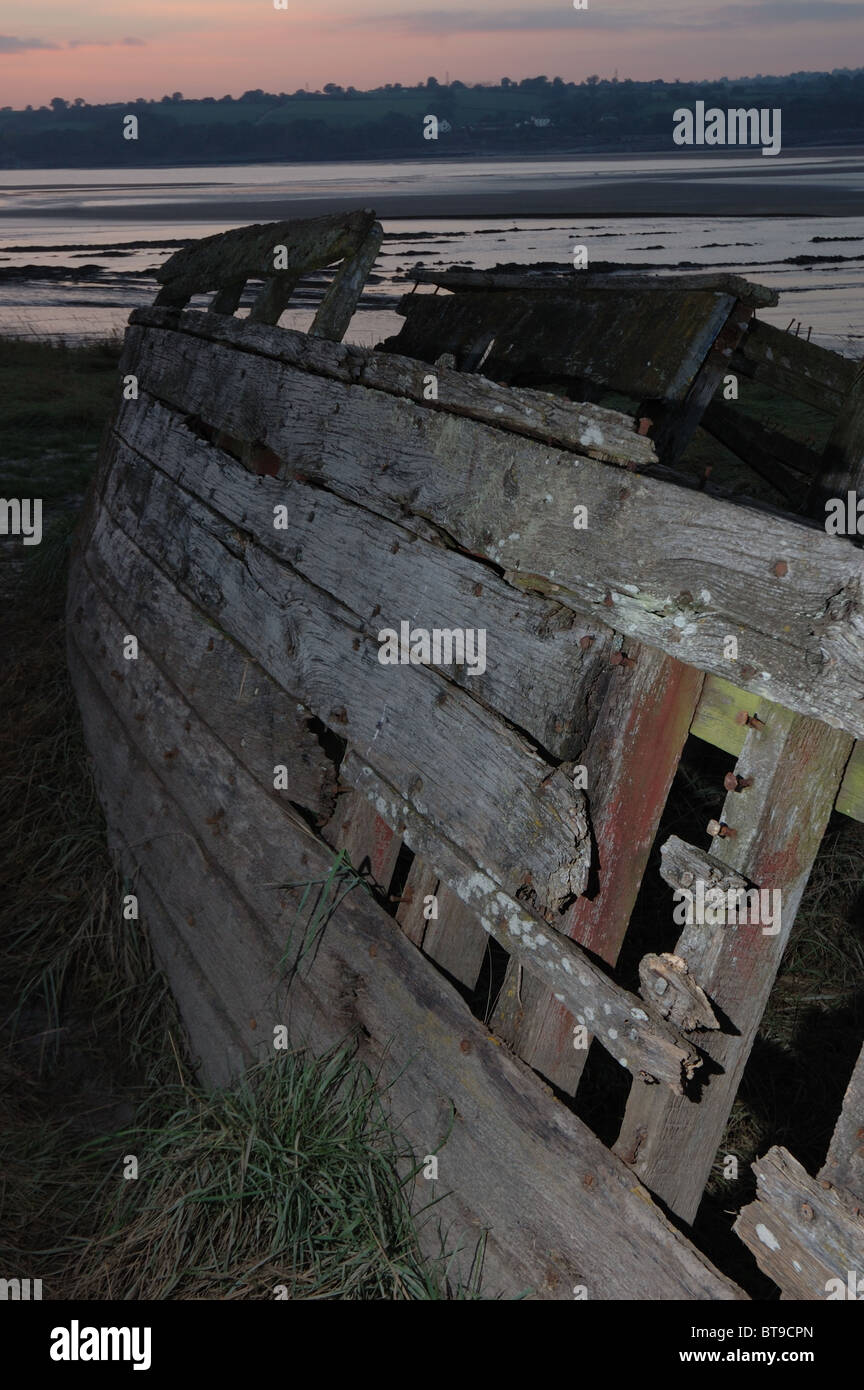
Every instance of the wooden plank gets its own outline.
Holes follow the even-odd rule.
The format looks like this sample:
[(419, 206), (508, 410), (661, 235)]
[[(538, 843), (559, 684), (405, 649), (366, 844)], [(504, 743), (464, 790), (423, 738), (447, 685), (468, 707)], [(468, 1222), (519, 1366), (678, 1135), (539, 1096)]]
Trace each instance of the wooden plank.
[(133, 311), (130, 322), (136, 330), (127, 335), (128, 362), (133, 363), (141, 340), (136, 326), (182, 331), (185, 336), (233, 346), (244, 352), (254, 352), (333, 380), (364, 385), (387, 394), (425, 403), (426, 408), (482, 421), (524, 436), (567, 447), (599, 460), (644, 468), (656, 462), (656, 452), (650, 439), (637, 433), (633, 419), (619, 412), (588, 403), (571, 402), (541, 390), (509, 387), (436, 363), (432, 374), (426, 364), (390, 353), (377, 352), (351, 344), (331, 344), (294, 331), (228, 320), (216, 324), (205, 314), (188, 311), (179, 319), (168, 311), (154, 308)]
[(862, 1048), (844, 1097), (840, 1115), (832, 1137), (825, 1163), (819, 1174), (819, 1179), (847, 1191), (860, 1202), (864, 1204), (864, 1048)]
[[(126, 533), (119, 532), (106, 510), (101, 508), (82, 563), (105, 595), (135, 594), (135, 635), (163, 670), (169, 671), (220, 740), (253, 770), (270, 795), (279, 800), (286, 795), (322, 823), (330, 818), (336, 804), (336, 768), (312, 728), (313, 715), (279, 687), (237, 642), (233, 642), (171, 585), (166, 577)], [(133, 664), (122, 659), (122, 646), (105, 655), (118, 682), (133, 672)], [(275, 766), (285, 766), (290, 776), (285, 792), (274, 791)], [(82, 622), (89, 612), (83, 598), (68, 615), (69, 623)], [(140, 706), (140, 723), (150, 717), (145, 705)]]
[[(705, 681), (690, 730), (691, 734), (737, 757), (743, 748), (746, 732), (745, 720), (754, 710), (754, 700), (748, 692), (719, 677), (709, 676)], [(834, 809), (859, 821), (864, 821), (864, 745), (857, 741), (845, 770)]]
[(368, 800), (349, 788), (343, 788), (346, 794), (340, 795), (333, 819), (320, 828), (323, 838), (337, 850), (345, 850), (352, 866), (360, 872), (368, 875), (384, 894), (388, 892), (399, 852), (401, 841), (375, 811)]
[[(432, 960), (450, 976), (470, 989), (476, 984), (487, 948), (488, 937), (476, 916), (447, 886), (432, 866), (415, 856), (409, 873), (402, 902), (397, 910), (397, 919), (408, 937)], [(438, 915), (426, 915), (426, 899), (434, 896), (435, 902), (427, 906)]]
[[(610, 966), (617, 960), (702, 685), (703, 675), (647, 647), (631, 647), (632, 668), (622, 663), (615, 667), (581, 762), (586, 768), (591, 821), (597, 856), (588, 890), (573, 903), (561, 928)], [(587, 1057), (587, 1050), (573, 1048), (574, 1017), (549, 993), (515, 978), (515, 965), (509, 970), (493, 1025), (527, 1062), (561, 1090), (574, 1095)]]
[[(284, 1003), (273, 996), (266, 953), (251, 952), (249, 904), (268, 931), (273, 965), (284, 947), (283, 913), (273, 922), (273, 881), (291, 883), (325, 877), (333, 855), (308, 832), (301, 833), (167, 683), (153, 725), (137, 725), (130, 692), (121, 686), (122, 721), (105, 697), (92, 698), (95, 678), (77, 670), (76, 678), (93, 756), (108, 775), (103, 780), (109, 821), (125, 831), (130, 811), (150, 825), (147, 841), (126, 845), (131, 861), (150, 865), (141, 887), (178, 877), (178, 902), (208, 902), (215, 887), (222, 900), (198, 946), (198, 955), (220, 953), (257, 996), (256, 1033), (272, 1042), (272, 1024), (288, 1022), (292, 1044), (320, 1050), (356, 1035), (360, 1058), (379, 1076), (392, 1117), (418, 1156), (439, 1151), (442, 1180), (449, 1191), (423, 1232), (430, 1248), (436, 1244), (438, 1216), (463, 1248), (453, 1267), (465, 1276), (479, 1231), (488, 1231), (484, 1268), (486, 1296), (572, 1298), (572, 1284), (584, 1282), (590, 1297), (742, 1299), (742, 1291), (721, 1275), (670, 1225), (644, 1192), (578, 1119), (552, 1100), (517, 1061), (495, 1050), (487, 1031), (366, 894), (351, 893), (300, 965)], [(212, 854), (203, 852), (211, 832), (205, 820), (214, 783), (225, 790), (232, 831)], [(187, 995), (182, 1002), (198, 1051), (218, 1051), (225, 1034)], [(188, 732), (189, 744), (167, 770), (159, 748)], [(222, 985), (221, 1004), (236, 1019), (238, 994), (231, 982)], [(135, 624), (133, 599), (118, 630)], [(147, 746), (150, 766), (132, 748)], [(135, 807), (126, 793), (131, 779), (136, 788)], [(218, 1043), (206, 1034), (217, 1027)], [(148, 893), (141, 911), (151, 911)]]
[(713, 401), (702, 416), (701, 424), (709, 433), (782, 493), (796, 510), (804, 503), (810, 488), (808, 478), (813, 477), (820, 467), (819, 455), (782, 434), (763, 425), (732, 404)]
[(853, 382), (856, 368), (854, 361), (759, 320), (754, 320), (732, 362), (732, 370), (793, 396), (829, 414), (838, 413)]
[(420, 268), (411, 277), (418, 283), (432, 284), (452, 290), (515, 289), (548, 289), (559, 291), (564, 287), (576, 295), (586, 289), (619, 292), (623, 289), (635, 289), (647, 292), (672, 290), (683, 292), (692, 290), (728, 292), (745, 303), (761, 306), (777, 305), (779, 298), (778, 291), (751, 282), (740, 276), (724, 272), (690, 273), (663, 275), (617, 271), (608, 273), (574, 270), (572, 266), (563, 265), (560, 271), (533, 271), (528, 267), (512, 270), (457, 269), (440, 271), (433, 268)]
[(860, 1298), (858, 1287), (864, 1243), (864, 1213), (841, 1191), (827, 1189), (810, 1175), (784, 1148), (774, 1147), (752, 1165), (757, 1178), (757, 1200), (742, 1209), (733, 1227), (755, 1257), (760, 1268), (779, 1286), (785, 1299), (817, 1300), (849, 1298)]
[(577, 290), (551, 293), (518, 290), (460, 293), (445, 298), (414, 294), (401, 302), (399, 310), (407, 316), (399, 333), (382, 344), (383, 349), (431, 363), (444, 353), (453, 354), (458, 365), (469, 369), (478, 343), (485, 342), (483, 371), (498, 381), (542, 381), (566, 378), (621, 392), (636, 399), (683, 402), (709, 350), (729, 318), (736, 301), (733, 295), (713, 290), (664, 290), (647, 294), (642, 287), (621, 288), (614, 295), (582, 286)]
[[(516, 586), (549, 592), (576, 612), (602, 616), (616, 630), (711, 673), (728, 677), (725, 638), (738, 637), (742, 685), (754, 692), (859, 735), (864, 733), (860, 670), (864, 644), (864, 618), (860, 595), (864, 557), (850, 542), (793, 522), (765, 515), (647, 477), (628, 477), (585, 457), (573, 468), (574, 456), (466, 419), (455, 420), (397, 398), (319, 378), (247, 353), (243, 394), (226, 389), (237, 376), (239, 356), (216, 345), (189, 353), (178, 337), (152, 330), (141, 340), (137, 366), (143, 388), (207, 417), (209, 423), (242, 438), (264, 438), (293, 474), (304, 472), (337, 493), (409, 522), (411, 514), (434, 518), (464, 550), (492, 559)], [(125, 402), (121, 426), (128, 437), (149, 429), (151, 401)], [(573, 505), (587, 506), (588, 529), (573, 529)], [(268, 483), (275, 502), (282, 479)], [(394, 457), (392, 440), (404, 441)]]
[(745, 791), (728, 791), (719, 819), (733, 834), (715, 843), (715, 856), (755, 886), (782, 893), (782, 917), (766, 933), (760, 925), (717, 926), (709, 930), (696, 922), (685, 927), (675, 949), (713, 1005), (729, 1021), (723, 1031), (700, 1034), (701, 1046), (717, 1069), (698, 1099), (671, 1097), (668, 1104), (648, 1087), (632, 1088), (616, 1150), (670, 1209), (687, 1221), (693, 1221), (777, 970), (851, 750), (851, 741), (846, 735), (777, 707), (761, 706), (760, 715), (765, 727), (749, 729), (735, 772), (753, 780)]
[(429, 666), (382, 666), (377, 642), (362, 620), (276, 559), (244, 530), (258, 480), (227, 459), (221, 483), (237, 482), (236, 509), (220, 498), (221, 514), (213, 512), (127, 448), (119, 452), (107, 503), (118, 524), (164, 569), (183, 592), (247, 650), (277, 680), (339, 736), (363, 748), (382, 773), (448, 834), (458, 834), (467, 852), (515, 894), (530, 869), (538, 910), (555, 915), (584, 885), (590, 854), (583, 794), (563, 771), (543, 760), (523, 738)]
[(684, 1083), (691, 1081), (701, 1065), (696, 1051), (678, 1030), (662, 1021), (651, 1003), (620, 988), (568, 939), (510, 897), (469, 857), (433, 828), (351, 749), (345, 759), (345, 776), (369, 797), (378, 812), (414, 852), (427, 860), (478, 918), (485, 930), (531, 974), (544, 983), (581, 1023), (590, 1025), (602, 1019), (603, 1028), (597, 1027), (598, 1042), (639, 1079), (640, 1089), (653, 1089), (653, 1082), (664, 1082), (674, 1093), (681, 1093)]

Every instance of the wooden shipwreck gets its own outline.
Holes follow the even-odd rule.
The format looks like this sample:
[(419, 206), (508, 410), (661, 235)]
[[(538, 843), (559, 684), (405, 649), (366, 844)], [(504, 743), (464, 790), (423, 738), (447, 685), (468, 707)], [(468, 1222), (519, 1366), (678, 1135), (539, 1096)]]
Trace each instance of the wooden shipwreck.
[[(864, 566), (856, 543), (824, 531), (823, 495), (859, 487), (864, 466), (864, 394), (853, 364), (753, 318), (772, 293), (732, 276), (655, 277), (453, 272), (433, 276), (403, 301), (404, 329), (375, 352), (341, 343), (381, 238), (373, 213), (232, 231), (182, 250), (163, 266), (157, 304), (131, 315), (122, 367), (123, 388), (72, 565), (68, 654), (111, 836), (208, 1078), (218, 1084), (273, 1052), (278, 1029), (317, 1052), (350, 1036), (383, 1083), (393, 1117), (418, 1159), (438, 1156), (438, 1183), (417, 1176), (418, 1207), (440, 1196), (422, 1228), (431, 1247), (442, 1233), (463, 1278), (485, 1234), (484, 1292), (507, 1297), (737, 1300), (746, 1296), (688, 1238), (831, 809), (864, 819)], [(815, 1180), (781, 1149), (760, 1160), (758, 1201), (741, 1213), (737, 1229), (786, 1296), (824, 1298), (827, 1281), (864, 1268), (864, 1060), (854, 1074), (825, 1167)], [(685, 926), (671, 952), (659, 943), (627, 985), (615, 967), (687, 735), (721, 746), (737, 761), (719, 792), (710, 851), (674, 837), (663, 845), (661, 872), (668, 885), (782, 890), (782, 926)], [(755, 423), (721, 397), (729, 374), (755, 379), (825, 411), (825, 437), (817, 448)], [(610, 1150), (571, 1109), (592, 1037), (632, 1078), (620, 1135)], [(700, 424), (790, 500), (787, 507), (735, 500), (679, 465)], [(382, 632), (428, 632), (485, 634), (484, 663), (381, 660)], [(277, 320), (304, 272), (339, 263), (309, 334), (280, 330)], [(247, 319), (232, 317), (249, 280), (262, 282)], [(214, 296), (207, 312), (188, 306), (202, 292)], [(489, 1013), (477, 999), (500, 983)]]

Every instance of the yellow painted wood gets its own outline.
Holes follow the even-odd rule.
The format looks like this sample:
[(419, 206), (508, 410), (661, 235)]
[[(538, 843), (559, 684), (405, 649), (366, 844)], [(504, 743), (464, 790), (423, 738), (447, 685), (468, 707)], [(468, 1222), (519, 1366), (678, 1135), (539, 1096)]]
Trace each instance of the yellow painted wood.
[[(690, 733), (736, 757), (740, 755), (744, 742), (746, 727), (735, 722), (735, 716), (742, 710), (750, 714), (759, 714), (764, 718), (766, 709), (771, 707), (769, 703), (733, 685), (730, 681), (714, 676), (708, 676), (690, 728)], [(864, 823), (864, 744), (856, 742), (835, 803), (835, 810)]]

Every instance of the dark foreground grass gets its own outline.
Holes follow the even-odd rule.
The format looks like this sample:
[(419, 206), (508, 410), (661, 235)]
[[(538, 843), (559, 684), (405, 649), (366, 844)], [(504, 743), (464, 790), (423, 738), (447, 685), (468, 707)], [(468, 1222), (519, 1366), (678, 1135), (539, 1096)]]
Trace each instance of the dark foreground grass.
[[(4, 662), (0, 671), (0, 1026), (0, 1266), (7, 1277), (40, 1278), (45, 1298), (129, 1299), (274, 1298), (278, 1287), (289, 1298), (422, 1299), (475, 1296), (450, 1278), (446, 1261), (423, 1259), (412, 1209), (414, 1162), (388, 1125), (384, 1096), (346, 1046), (318, 1059), (296, 1052), (250, 1072), (229, 1090), (212, 1094), (196, 1084), (185, 1035), (164, 978), (154, 965), (144, 923), (123, 920), (119, 905), (128, 890), (114, 871), (65, 661), (63, 609), (68, 543), (113, 395), (117, 348), (54, 349), (38, 344), (0, 343), (0, 436), (14, 451), (11, 466), (0, 466), (1, 495), (42, 496), (51, 512), (40, 547), (5, 547), (0, 562)], [(127, 1177), (127, 1156), (137, 1159), (138, 1177)]]

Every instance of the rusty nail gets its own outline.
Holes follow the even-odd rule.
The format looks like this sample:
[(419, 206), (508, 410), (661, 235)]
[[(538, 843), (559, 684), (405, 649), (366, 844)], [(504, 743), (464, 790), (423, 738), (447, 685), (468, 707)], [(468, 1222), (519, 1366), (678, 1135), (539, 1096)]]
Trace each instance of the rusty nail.
[(713, 819), (708, 822), (707, 828), (707, 832), (710, 836), (723, 838), (734, 837), (737, 833), (734, 829), (722, 822)]
[(594, 1183), (595, 1179), (593, 1174), (588, 1173), (583, 1178), (583, 1184), (586, 1188), (590, 1188)]
[(587, 650), (592, 646), (595, 640), (593, 636), (586, 634), (579, 639), (579, 645), (582, 650)]
[(753, 782), (753, 778), (743, 777), (733, 772), (728, 772), (724, 778), (723, 784), (726, 790), (732, 792), (739, 792), (751, 786)]
[(806, 1202), (802, 1204), (801, 1213), (804, 1220), (809, 1221), (813, 1220), (814, 1216), (814, 1209), (810, 1204)]
[(782, 560), (778, 560), (773, 566), (773, 573), (778, 577), (784, 577), (788, 572), (788, 563)]
[(460, 1043), (460, 1050), (464, 1053), (470, 1053), (471, 1049), (471, 1042), (467, 1039), (463, 1039)]

